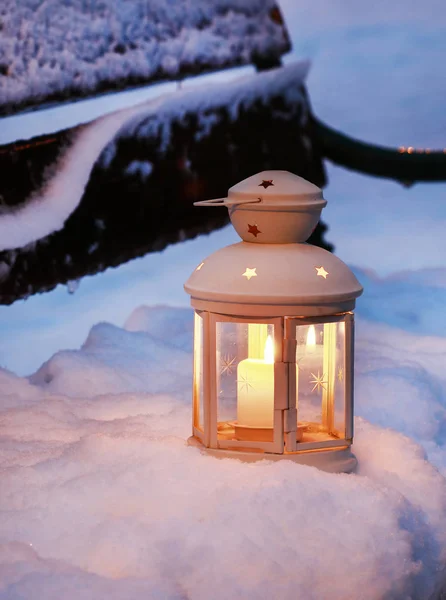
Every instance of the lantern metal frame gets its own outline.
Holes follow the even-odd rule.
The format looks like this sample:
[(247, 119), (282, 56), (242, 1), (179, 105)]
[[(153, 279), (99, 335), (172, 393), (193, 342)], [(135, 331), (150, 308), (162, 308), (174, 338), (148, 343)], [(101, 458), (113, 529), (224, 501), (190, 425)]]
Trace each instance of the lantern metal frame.
[[(196, 309), (195, 318), (201, 319), (202, 338), (199, 342), (195, 335), (195, 344), (199, 344), (202, 377), (198, 369), (196, 358), (197, 347), (194, 347), (194, 370), (192, 428), (192, 435), (188, 444), (200, 446), (208, 452), (219, 457), (231, 456), (247, 461), (263, 459), (275, 460), (285, 458), (306, 464), (312, 464), (329, 471), (352, 471), (358, 462), (350, 450), (353, 437), (353, 406), (354, 316), (352, 312), (322, 316), (241, 317)], [(218, 394), (217, 379), (217, 344), (216, 335), (217, 323), (258, 324), (274, 325), (274, 411), (273, 442), (219, 439), (217, 413)], [(297, 436), (299, 405), (296, 401), (296, 326), (336, 323), (344, 322), (345, 332), (343, 351), (345, 368), (344, 399), (344, 436), (337, 438), (333, 435), (325, 441), (298, 441)], [(333, 397), (327, 394), (328, 401), (325, 407), (329, 420), (333, 413)], [(203, 420), (202, 429), (199, 422), (200, 402), (202, 402)]]
[[(281, 366), (282, 362), (282, 354), (283, 322), (280, 317), (266, 318), (254, 320), (248, 317), (237, 317), (229, 315), (210, 313), (209, 322), (208, 350), (210, 358), (210, 394), (208, 400), (210, 407), (209, 423), (210, 433), (210, 447), (225, 450), (230, 450), (239, 448), (254, 449), (260, 449), (265, 452), (274, 453), (280, 453), (283, 446), (283, 432), (281, 428), (281, 421), (282, 417), (281, 410), (276, 404), (276, 399), (283, 396), (286, 384)], [(217, 380), (216, 375), (217, 371), (216, 352), (216, 329), (217, 323), (258, 324), (274, 325), (274, 407), (273, 430), (273, 442), (229, 440), (218, 439), (217, 406)]]
[[(318, 221), (326, 202), (319, 188), (297, 176), (285, 171), (266, 171), (250, 177), (231, 188), (227, 198), (200, 202), (202, 206), (227, 205), (231, 221), (243, 241), (216, 251), (198, 265), (184, 286), (191, 297), (191, 304), (195, 311), (195, 331), (192, 436), (188, 442), (217, 457), (234, 457), (245, 461), (289, 459), (332, 472), (349, 472), (355, 468), (357, 461), (350, 449), (353, 437), (354, 300), (364, 291), (354, 274), (340, 259), (324, 250), (305, 243)], [(242, 327), (240, 341), (227, 342), (232, 334), (227, 333), (217, 341), (218, 323), (274, 325), (274, 368), (268, 367), (265, 380), (262, 364), (272, 365), (272, 359), (258, 362), (258, 339), (254, 340), (254, 355), (250, 354), (250, 337), (248, 328), (248, 357), (241, 359), (245, 341)], [(239, 394), (238, 379), (226, 380), (222, 388), (216, 360), (221, 358), (221, 344), (233, 344), (237, 349), (234, 366), (237, 370), (244, 360), (250, 360), (242, 366), (258, 376), (261, 384), (251, 399), (247, 395), (248, 386)], [(317, 343), (317, 352), (309, 352), (303, 369), (307, 376), (310, 366), (322, 362), (322, 374), (316, 371), (300, 385), (298, 352), (305, 346), (298, 335), (298, 326), (322, 326), (323, 344)], [(310, 399), (310, 384), (317, 384), (316, 393), (321, 392), (321, 405)], [(341, 366), (343, 384), (337, 385), (336, 364)], [(343, 323), (343, 327), (324, 327), (332, 323)], [(299, 424), (299, 408), (303, 417)], [(237, 417), (233, 418), (235, 402)]]

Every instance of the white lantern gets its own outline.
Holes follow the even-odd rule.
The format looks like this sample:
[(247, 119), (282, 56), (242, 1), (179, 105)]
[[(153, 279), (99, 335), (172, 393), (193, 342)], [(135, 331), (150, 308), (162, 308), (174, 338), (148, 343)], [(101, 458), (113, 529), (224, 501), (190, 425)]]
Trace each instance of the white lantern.
[(235, 457), (244, 460), (289, 459), (333, 472), (350, 472), (357, 462), (351, 450), (353, 435), (353, 308), (362, 288), (350, 269), (336, 256), (320, 248), (304, 243), (314, 229), (326, 204), (320, 188), (287, 171), (266, 171), (248, 178), (230, 189), (227, 198), (196, 203), (205, 206), (228, 205), (231, 221), (243, 241), (215, 252), (198, 265), (185, 285), (195, 312), (193, 411), (193, 434), (189, 441), (216, 456)]

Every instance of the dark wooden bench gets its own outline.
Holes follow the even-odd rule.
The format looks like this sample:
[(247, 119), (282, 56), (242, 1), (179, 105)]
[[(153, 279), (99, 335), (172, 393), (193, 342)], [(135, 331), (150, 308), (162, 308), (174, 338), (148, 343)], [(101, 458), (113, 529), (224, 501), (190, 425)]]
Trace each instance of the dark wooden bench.
[[(1, 234), (1, 218), (14, 212), (18, 215), (54, 183), (55, 175), (69, 168), (88, 135), (94, 136), (108, 117), (86, 125), (29, 140), (23, 140), (0, 148), (2, 212), (0, 216), (0, 303), (7, 303), (121, 263), (176, 242), (222, 226), (228, 222), (226, 209), (216, 213), (193, 207), (195, 200), (224, 196), (230, 186), (253, 173), (265, 169), (288, 169), (321, 186), (326, 182), (323, 165), (314, 136), (314, 126), (304, 84), (305, 64), (279, 68), (282, 54), (290, 49), (289, 37), (275, 2), (220, 0), (212, 14), (205, 10), (209, 3), (204, 0), (193, 5), (202, 8), (202, 16), (182, 14), (183, 22), (167, 12), (156, 16), (157, 28), (152, 51), (162, 47), (164, 67), (113, 79), (97, 77), (95, 86), (83, 88), (71, 76), (64, 79), (64, 87), (45, 96), (33, 93), (32, 87), (16, 101), (2, 104), (4, 112), (61, 99), (93, 94), (142, 82), (151, 82), (250, 63), (259, 71), (244, 80), (195, 91), (180, 91), (160, 101), (149, 103), (137, 113), (129, 113), (118, 132), (105, 141), (89, 173), (76, 207), (56, 230), (27, 238), (25, 230), (21, 245), (8, 244)], [(128, 39), (128, 47), (113, 47), (120, 62), (151, 40), (140, 35)], [(321, 223), (310, 241), (329, 247), (322, 239), (324, 227)], [(193, 48), (203, 48), (207, 44), (215, 53), (192, 52)], [(183, 57), (173, 70), (174, 57)], [(186, 52), (192, 39), (192, 51)], [(148, 5), (136, 1), (135, 6)]]

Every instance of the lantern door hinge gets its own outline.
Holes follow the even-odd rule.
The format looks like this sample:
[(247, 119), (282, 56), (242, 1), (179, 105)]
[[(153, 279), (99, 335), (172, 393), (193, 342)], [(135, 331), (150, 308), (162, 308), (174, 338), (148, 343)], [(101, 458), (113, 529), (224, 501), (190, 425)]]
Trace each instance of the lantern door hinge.
[(297, 412), (296, 408), (290, 408), (283, 411), (284, 419), (284, 433), (294, 432), (298, 431), (297, 430)]
[(288, 406), (288, 364), (283, 362), (275, 362), (274, 367), (274, 385), (275, 407), (277, 409), (286, 409)]
[(296, 360), (296, 355), (297, 341), (294, 339), (284, 338), (283, 343), (283, 362), (288, 363), (294, 363)]

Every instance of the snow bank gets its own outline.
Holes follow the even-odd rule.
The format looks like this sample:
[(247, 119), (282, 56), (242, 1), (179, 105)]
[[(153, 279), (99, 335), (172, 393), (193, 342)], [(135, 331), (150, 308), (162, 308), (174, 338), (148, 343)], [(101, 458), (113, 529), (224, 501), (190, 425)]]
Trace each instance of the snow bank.
[[(446, 428), (433, 422), (435, 413), (443, 415), (445, 383), (438, 370), (400, 351), (409, 345), (404, 333), (360, 323), (358, 345), (357, 412), (378, 425), (358, 417), (354, 449), (361, 465), (356, 475), (332, 475), (289, 462), (248, 464), (206, 456), (184, 443), (190, 430), (192, 310), (141, 306), (130, 315), (124, 330), (104, 323), (93, 328), (81, 350), (57, 353), (28, 381), (3, 370), (0, 374), (0, 390), (5, 401), (1, 409), (0, 432), (1, 487), (0, 496), (0, 598), (120, 598), (268, 599), (337, 599), (428, 598), (446, 583), (446, 480), (425, 457), (425, 451), (414, 441), (433, 440), (437, 454), (445, 457)], [(433, 380), (431, 393), (419, 398), (419, 379), (404, 370), (407, 364), (422, 370)], [(376, 365), (379, 359), (388, 366), (388, 381)], [(446, 341), (432, 352), (440, 359)], [(397, 427), (413, 439), (379, 425)], [(430, 345), (421, 336), (417, 346)]]

